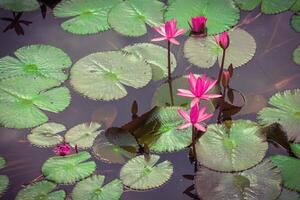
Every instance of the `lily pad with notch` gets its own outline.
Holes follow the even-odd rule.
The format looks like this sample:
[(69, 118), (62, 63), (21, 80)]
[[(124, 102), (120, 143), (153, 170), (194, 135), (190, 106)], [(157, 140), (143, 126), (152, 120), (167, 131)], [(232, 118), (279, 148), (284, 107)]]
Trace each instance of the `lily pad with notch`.
[(106, 52), (100, 52), (89, 55), (79, 60), (71, 69), (71, 79), (70, 81), (76, 91), (94, 100), (110, 100), (122, 98), (128, 94), (124, 86), (124, 85), (136, 88), (140, 88), (148, 84), (152, 77), (151, 67), (143, 61), (143, 60), (132, 54), (127, 54), (117, 51), (110, 51)]
[(75, 200), (108, 200), (106, 199), (115, 200), (119, 200), (123, 192), (123, 185), (121, 181), (117, 179), (114, 180), (110, 182), (103, 186), (105, 177), (101, 175), (95, 175), (93, 176), (81, 181), (81, 182), (77, 183), (72, 192), (72, 199)]
[(7, 10), (15, 12), (25, 12), (37, 10), (40, 6), (38, 1), (36, 0), (0, 0), (0, 7)]
[(253, 168), (242, 172), (236, 173), (222, 173), (213, 171), (206, 168), (201, 168), (197, 173), (195, 179), (195, 184), (196, 190), (198, 194), (201, 199), (206, 200), (224, 200), (257, 199), (271, 200), (275, 199), (280, 195), (281, 189), (281, 178), (280, 171), (268, 158), (261, 163)]
[(228, 172), (240, 171), (245, 170), (254, 166), (258, 164), (264, 157), (268, 148), (268, 144), (260, 126), (254, 122), (247, 120), (238, 120), (236, 121), (228, 121), (224, 124), (213, 124), (209, 125), (206, 133), (200, 138), (196, 144), (197, 156), (201, 164), (209, 168), (217, 171)]
[(145, 159), (144, 155), (140, 155), (128, 161), (122, 168), (120, 172), (120, 179), (122, 180), (123, 184), (132, 189), (139, 190), (146, 190), (155, 188), (159, 187), (168, 181), (171, 177), (173, 173), (173, 168), (172, 163), (168, 161), (164, 161), (160, 163), (158, 163), (160, 156), (156, 155), (150, 155), (149, 160)]
[(95, 170), (96, 168), (96, 163), (93, 161), (88, 161), (91, 157), (90, 153), (83, 151), (85, 152), (80, 152), (77, 154), (73, 154), (66, 156), (57, 156), (49, 158), (43, 165), (42, 168), (42, 172), (46, 179), (54, 182), (60, 184), (72, 184), (91, 175)]

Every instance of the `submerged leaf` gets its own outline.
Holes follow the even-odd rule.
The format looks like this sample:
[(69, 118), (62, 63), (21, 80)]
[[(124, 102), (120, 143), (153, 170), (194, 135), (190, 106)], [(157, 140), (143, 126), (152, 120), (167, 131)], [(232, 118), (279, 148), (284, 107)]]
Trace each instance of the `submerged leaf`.
[(17, 12), (32, 11), (38, 9), (40, 6), (37, 0), (0, 0), (0, 7), (10, 11)]
[(293, 55), (293, 60), (296, 64), (300, 65), (300, 46), (294, 50)]
[(48, 45), (29, 45), (18, 49), (15, 53), (16, 58), (8, 56), (4, 57), (0, 59), (0, 78), (2, 79), (12, 77), (18, 77), (22, 76), (37, 77), (53, 79), (62, 82), (66, 80), (68, 76), (64, 72), (63, 70), (70, 67), (72, 63), (69, 57), (65, 52), (58, 48)]
[(275, 199), (280, 195), (281, 189), (280, 182), (281, 184), (281, 179), (280, 170), (269, 160), (265, 160), (260, 164), (255, 167), (245, 171), (238, 173), (221, 173), (210, 170), (206, 168), (202, 168), (197, 172), (195, 180), (196, 190), (198, 194), (201, 199), (206, 200), (231, 200), (252, 199), (271, 200)]
[(62, 142), (63, 141), (63, 137), (57, 134), (66, 130), (66, 127), (63, 125), (58, 123), (54, 123), (50, 122), (52, 123), (48, 123), (42, 124), (42, 125), (31, 130), (31, 133), (27, 135), (27, 137), (30, 143), (39, 147), (50, 147), (58, 144)]
[(163, 22), (163, 13), (164, 5), (162, 2), (155, 0), (142, 0), (144, 1), (136, 0), (127, 0), (121, 2), (117, 5), (113, 7), (109, 13), (108, 21), (114, 30), (121, 34), (128, 36), (139, 36), (143, 35), (147, 33), (147, 29), (146, 24), (150, 26), (157, 26)]
[(0, 199), (5, 192), (9, 184), (9, 180), (7, 176), (3, 175), (0, 175)]
[(299, 88), (294, 90), (287, 90), (283, 92), (279, 92), (274, 95), (270, 98), (269, 102), (273, 107), (267, 107), (261, 110), (258, 114), (258, 119), (263, 126), (268, 126), (274, 123), (279, 123), (288, 136), (289, 141), (300, 142), (300, 136), (299, 132), (300, 126), (300, 92)]
[(236, 120), (238, 121), (233, 121), (230, 128), (226, 127), (226, 124), (215, 124), (209, 125), (207, 131), (199, 140), (196, 145), (197, 155), (199, 162), (205, 166), (214, 170), (221, 171), (229, 172), (234, 171), (241, 171), (252, 167), (259, 163), (264, 157), (268, 148), (268, 143), (263, 135), (262, 130), (257, 124), (251, 121), (247, 120)]
[(123, 184), (127, 186), (132, 189), (145, 190), (154, 188), (159, 187), (168, 181), (173, 173), (173, 167), (170, 161), (164, 161), (158, 164), (158, 159), (159, 161), (160, 156), (156, 155), (150, 155), (150, 159), (146, 160), (144, 156), (142, 155), (134, 158), (128, 161), (122, 168), (120, 174), (120, 179), (122, 180)]
[(293, 29), (297, 32), (300, 32), (300, 15), (296, 14), (292, 16), (291, 21), (291, 25)]
[(123, 191), (123, 185), (121, 181), (117, 179), (114, 180), (107, 184), (103, 186), (104, 181), (105, 177), (101, 175), (95, 175), (91, 177), (81, 181), (82, 182), (77, 183), (72, 193), (72, 199), (75, 200), (119, 200)]
[(68, 106), (70, 102), (70, 94), (69, 90), (65, 87), (58, 87), (60, 83), (56, 81), (50, 79), (38, 78), (21, 77), (17, 78), (3, 79), (0, 83), (0, 123), (6, 127), (13, 128), (28, 128), (36, 126), (46, 122), (49, 118), (39, 109), (52, 112), (57, 113), (64, 110)]
[(84, 149), (92, 147), (93, 143), (95, 139), (102, 131), (103, 130), (99, 130), (101, 126), (100, 124), (93, 122), (89, 122), (91, 123), (85, 123), (77, 125), (69, 130), (68, 131), (65, 136), (66, 141), (72, 145), (74, 147), (77, 145), (78, 148), (82, 148)]
[(26, 187), (20, 191), (19, 191), (17, 195), (16, 200), (29, 200), (38, 199), (57, 200), (64, 200), (66, 196), (64, 190), (62, 190), (54, 191), (57, 185), (51, 182), (47, 181), (42, 181), (35, 183)]
[(73, 67), (71, 71), (71, 79), (70, 81), (76, 91), (94, 100), (108, 100), (119, 99), (127, 95), (127, 92), (124, 85), (136, 88), (140, 88), (148, 84), (151, 79), (152, 75), (150, 66), (146, 64), (143, 60), (132, 54), (126, 54), (116, 51), (111, 51), (107, 52), (100, 52), (89, 55), (79, 60)]
[(80, 152), (80, 153), (67, 156), (57, 156), (49, 158), (43, 165), (42, 167), (42, 171), (46, 179), (53, 181), (59, 184), (71, 184), (75, 182), (85, 178), (89, 176), (95, 171), (96, 167), (96, 165), (94, 161), (86, 161), (91, 158), (90, 154), (87, 152)]

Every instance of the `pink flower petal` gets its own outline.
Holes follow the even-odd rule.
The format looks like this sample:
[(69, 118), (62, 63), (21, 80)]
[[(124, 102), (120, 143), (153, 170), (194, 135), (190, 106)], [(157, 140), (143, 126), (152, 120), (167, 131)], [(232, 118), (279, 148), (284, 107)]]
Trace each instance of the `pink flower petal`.
[(157, 32), (163, 36), (166, 36), (166, 34), (164, 30), (164, 27), (162, 26), (160, 27), (154, 27), (154, 28)]
[(167, 38), (165, 37), (157, 37), (159, 38), (154, 38), (150, 41), (160, 41), (167, 40)]
[(218, 94), (205, 94), (207, 95), (203, 95), (202, 98), (208, 100), (210, 99), (222, 97), (222, 95)]
[(190, 117), (186, 112), (179, 108), (178, 111), (178, 112), (185, 120), (189, 122), (190, 121)]
[(179, 128), (177, 129), (184, 129), (189, 127), (193, 125), (190, 123), (186, 123), (177, 127)]
[(174, 35), (173, 37), (176, 37), (185, 33), (187, 31), (184, 29), (178, 29)]
[(194, 126), (195, 126), (197, 130), (204, 132), (206, 132), (206, 128), (203, 126), (199, 124), (194, 124)]
[(199, 104), (200, 100), (200, 99), (196, 97), (197, 98), (193, 98), (193, 100), (191, 102), (190, 106), (192, 107), (196, 105), (197, 104)]
[(170, 38), (169, 41), (174, 44), (177, 45), (181, 44), (174, 38)]
[(202, 115), (202, 116), (198, 118), (198, 122), (202, 122), (212, 117), (214, 115), (212, 114), (206, 114)]
[(192, 92), (188, 90), (183, 89), (179, 89), (176, 91), (178, 91), (177, 95), (187, 97), (195, 97), (193, 93), (192, 95)]
[(199, 106), (200, 105), (196, 104), (191, 108), (190, 113), (190, 122), (193, 124), (197, 123), (198, 121), (197, 122), (199, 115)]
[(189, 76), (189, 83), (191, 91), (191, 92), (195, 94), (195, 92), (196, 84), (197, 80), (193, 73), (190, 73)]

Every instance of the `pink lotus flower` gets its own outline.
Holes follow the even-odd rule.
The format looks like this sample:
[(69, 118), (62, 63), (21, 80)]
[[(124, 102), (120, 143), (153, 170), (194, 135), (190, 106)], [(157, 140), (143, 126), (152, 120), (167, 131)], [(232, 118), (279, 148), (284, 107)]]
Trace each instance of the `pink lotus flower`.
[(206, 109), (207, 109), (206, 106), (203, 106), (199, 111), (199, 106), (200, 105), (196, 104), (191, 108), (189, 115), (186, 112), (179, 108), (178, 111), (179, 114), (184, 118), (185, 122), (184, 124), (179, 126), (178, 129), (184, 129), (188, 127), (193, 126), (198, 130), (204, 132), (206, 131), (206, 127), (202, 122), (212, 117), (214, 115), (205, 113)]
[(218, 36), (215, 36), (216, 43), (220, 45), (223, 50), (224, 48), (224, 50), (228, 48), (230, 41), (228, 32), (224, 32), (222, 33)]
[(192, 17), (191, 20), (191, 27), (193, 32), (196, 33), (205, 33), (207, 18), (203, 16), (198, 16), (196, 17)]
[(63, 156), (69, 155), (71, 152), (71, 145), (70, 147), (69, 143), (63, 142), (65, 143), (59, 144), (53, 149), (55, 150), (53, 150), (56, 155)]
[(178, 91), (177, 95), (187, 97), (193, 98), (193, 100), (191, 102), (191, 107), (192, 107), (200, 102), (201, 99), (206, 100), (208, 100), (214, 98), (218, 98), (222, 96), (223, 95), (217, 94), (207, 94), (215, 85), (217, 81), (216, 80), (212, 80), (208, 78), (207, 79), (205, 73), (201, 78), (200, 76), (196, 79), (195, 75), (191, 73), (190, 72), (189, 79), (190, 90), (182, 89), (178, 89)]
[(167, 40), (174, 44), (179, 45), (179, 42), (174, 38), (185, 33), (185, 30), (183, 29), (177, 29), (176, 25), (176, 21), (174, 19), (170, 19), (172, 20), (168, 21), (163, 25), (159, 27), (156, 27), (155, 29), (158, 33), (162, 35), (164, 37), (160, 37), (152, 39), (151, 41), (158, 41)]

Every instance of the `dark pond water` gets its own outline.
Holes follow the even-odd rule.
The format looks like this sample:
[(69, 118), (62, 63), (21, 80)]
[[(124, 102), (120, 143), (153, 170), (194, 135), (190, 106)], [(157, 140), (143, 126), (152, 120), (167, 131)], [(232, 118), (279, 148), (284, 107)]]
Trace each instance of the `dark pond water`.
[[(230, 83), (232, 87), (244, 92), (247, 99), (247, 104), (242, 110), (240, 114), (235, 115), (233, 119), (256, 119), (256, 111), (265, 106), (269, 97), (278, 91), (300, 87), (300, 68), (292, 62), (292, 52), (300, 43), (300, 36), (290, 28), (289, 21), (292, 13), (286, 12), (278, 15), (262, 15), (251, 23), (243, 26), (255, 39), (257, 44), (256, 54), (251, 62), (235, 70), (235, 75)], [(25, 45), (34, 44), (49, 44), (62, 49), (68, 53), (74, 63), (81, 58), (94, 52), (118, 49), (130, 44), (141, 42), (149, 42), (157, 34), (150, 30), (146, 36), (135, 38), (124, 37), (113, 31), (107, 31), (100, 34), (85, 36), (78, 36), (70, 34), (61, 29), (60, 24), (63, 20), (53, 18), (49, 9), (46, 19), (42, 19), (40, 11), (25, 13), (21, 18), (34, 22), (29, 26), (24, 28), (25, 36), (17, 36), (15, 32), (11, 30), (0, 34), (0, 57), (13, 54), (16, 49)], [(0, 172), (9, 176), (10, 186), (2, 200), (13, 200), (21, 186), (33, 180), (41, 174), (40, 170), (43, 163), (53, 154), (52, 149), (40, 149), (29, 144), (26, 140), (26, 134), (30, 133), (28, 129), (16, 130), (17, 129), (0, 128), (0, 155), (4, 156), (7, 161), (7, 167)], [(102, 115), (109, 114), (112, 109), (118, 113), (112, 122), (112, 126), (119, 126), (131, 120), (130, 110), (133, 100), (137, 101), (139, 105), (139, 115), (151, 109), (151, 100), (154, 92), (161, 82), (152, 82), (142, 89), (128, 89), (128, 95), (123, 99), (109, 102), (88, 100), (73, 91), (67, 80), (65, 85), (72, 90), (72, 103), (66, 110), (58, 114), (48, 113), (50, 121), (64, 123), (68, 129), (80, 123), (90, 121), (97, 111), (98, 120)], [(170, 181), (160, 188), (144, 192), (138, 192), (128, 191), (124, 192), (121, 199), (128, 200), (169, 199), (188, 200), (193, 198), (183, 193), (193, 182), (183, 178), (183, 174), (193, 174), (193, 167), (190, 163), (187, 155), (188, 151), (184, 150), (177, 153), (163, 154), (161, 158), (170, 160), (174, 165), (174, 173)], [(206, 70), (191, 66), (183, 56), (182, 45), (171, 48), (179, 63), (174, 75), (186, 74), (190, 72), (199, 73), (206, 73), (215, 78), (220, 70), (217, 66)], [(108, 180), (118, 178), (121, 165), (113, 164), (106, 164), (97, 160), (97, 171), (106, 176)], [(250, 13), (242, 12), (241, 20), (254, 17), (258, 14), (258, 9)], [(271, 144), (269, 154), (278, 153), (285, 153)], [(10, 17), (11, 13), (0, 9), (0, 17)], [(0, 30), (4, 30), (8, 23), (0, 20)], [(66, 192), (70, 193), (72, 186), (65, 186)], [(259, 101), (253, 101), (254, 95), (258, 95)], [(187, 37), (180, 37), (181, 45)]]

